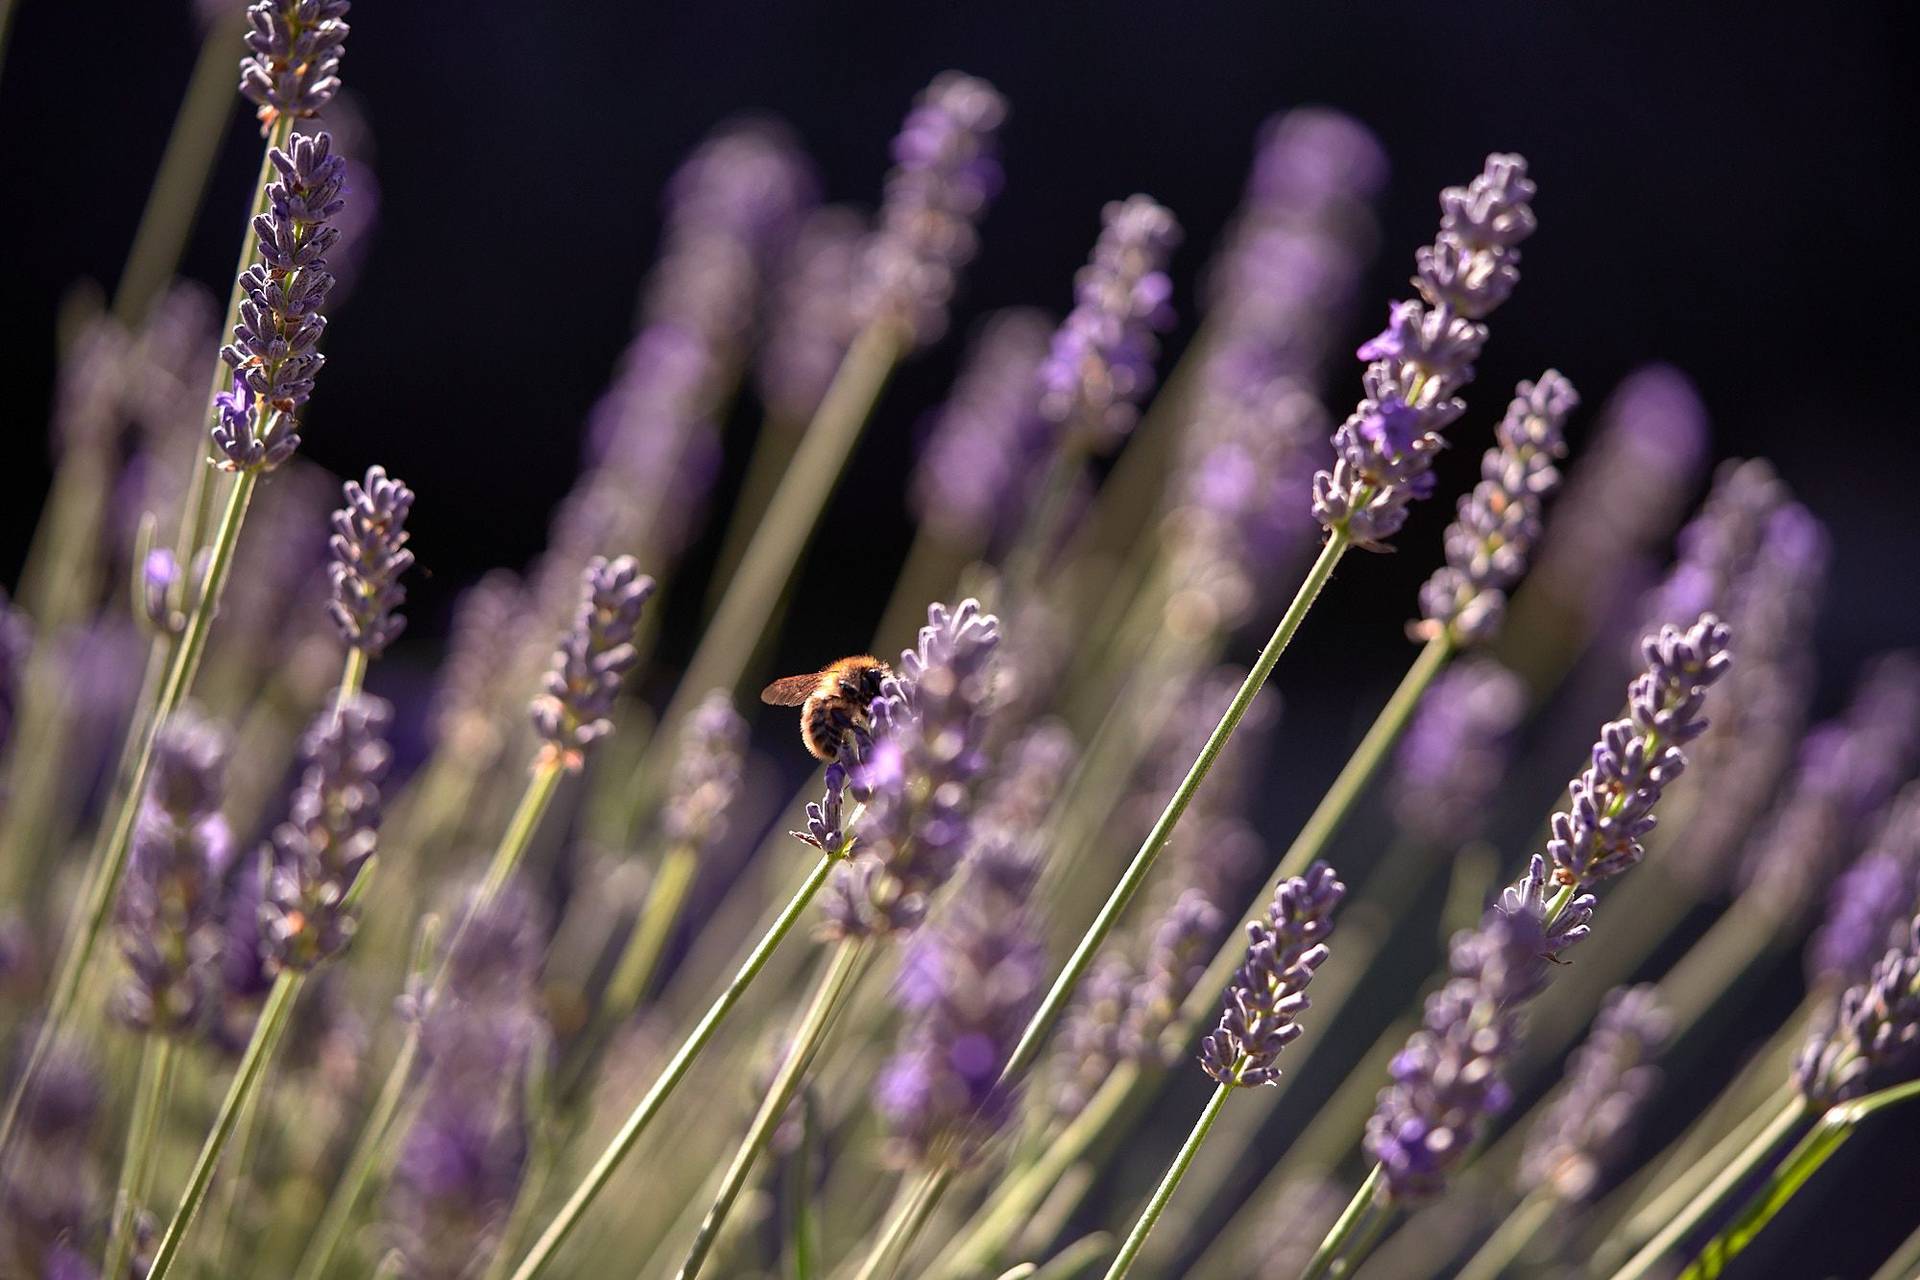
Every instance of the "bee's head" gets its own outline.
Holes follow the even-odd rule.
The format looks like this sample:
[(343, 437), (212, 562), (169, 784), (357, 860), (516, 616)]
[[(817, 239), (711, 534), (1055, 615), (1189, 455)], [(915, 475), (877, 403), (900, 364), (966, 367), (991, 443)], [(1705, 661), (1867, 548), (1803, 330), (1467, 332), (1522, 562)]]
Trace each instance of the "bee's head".
[(860, 664), (857, 670), (855, 679), (860, 700), (864, 704), (870, 703), (881, 696), (883, 682), (892, 674), (889, 665), (875, 659)]

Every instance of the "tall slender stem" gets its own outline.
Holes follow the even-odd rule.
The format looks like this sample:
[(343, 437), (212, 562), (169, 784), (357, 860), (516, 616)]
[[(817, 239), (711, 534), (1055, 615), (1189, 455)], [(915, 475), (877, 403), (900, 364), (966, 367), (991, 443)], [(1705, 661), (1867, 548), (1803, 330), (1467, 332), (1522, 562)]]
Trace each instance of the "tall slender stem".
[(496, 850), (482, 884), (478, 901), (469, 915), (469, 919), (495, 898), (517, 869), (533, 839), (564, 774), (564, 768), (558, 760), (544, 760), (535, 765), (520, 801)]
[(865, 938), (852, 938), (837, 944), (787, 1045), (784, 1060), (725, 1173), (719, 1189), (677, 1274), (678, 1280), (691, 1280), (698, 1275), (716, 1242), (720, 1230), (747, 1181), (751, 1168), (784, 1114), (822, 1044), (829, 1027), (857, 973), (858, 963), (865, 951)]
[(1152, 1230), (1191, 1164), (1234, 1087), (1231, 1083), (1217, 1084), (1210, 1100), (1134, 1225), (1106, 1274), (1107, 1280), (1120, 1280), (1128, 1274)]
[(144, 1037), (135, 1103), (130, 1120), (102, 1276), (124, 1276), (132, 1250), (134, 1221), (149, 1193), (157, 1137), (169, 1098), (175, 1057), (171, 1038), (151, 1033)]
[(1376, 1163), (1323, 1241), (1301, 1276), (1301, 1280), (1317, 1280), (1329, 1274), (1334, 1263), (1351, 1242), (1365, 1217), (1373, 1213), (1386, 1211), (1377, 1203), (1384, 1178), (1383, 1169)]
[(1754, 1139), (1721, 1169), (1720, 1173), (1615, 1275), (1613, 1280), (1643, 1280), (1654, 1273), (1661, 1260), (1712, 1215), (1751, 1176), (1805, 1119), (1810, 1111), (1805, 1101), (1797, 1096), (1778, 1111)]
[(924, 1174), (909, 1184), (903, 1184), (903, 1191), (874, 1244), (868, 1252), (853, 1280), (881, 1280), (892, 1275), (898, 1260), (896, 1256), (906, 1251), (931, 1214), (936, 1197), (930, 1194), (933, 1183)]
[(1808, 1179), (1839, 1149), (1855, 1130), (1852, 1121), (1838, 1112), (1831, 1112), (1804, 1137), (1760, 1188), (1755, 1191), (1738, 1215), (1703, 1247), (1682, 1274), (1682, 1280), (1710, 1280), (1722, 1272), (1777, 1214)]
[(1559, 1203), (1555, 1197), (1540, 1189), (1525, 1196), (1462, 1269), (1455, 1280), (1498, 1280), (1533, 1241), (1552, 1216)]
[(290, 1015), (306, 974), (286, 969), (278, 977), (262, 1009), (251, 1038), (210, 1131), (195, 1162), (182, 1198), (158, 1244), (147, 1280), (164, 1280), (177, 1260), (186, 1235), (203, 1204), (215, 1170), (243, 1107), (264, 1081), (273, 1044), (283, 1023)]
[(805, 881), (677, 1051), (666, 1067), (514, 1272), (511, 1280), (530, 1280), (540, 1273), (573, 1230), (709, 1042), (821, 887), (839, 858), (823, 854)]

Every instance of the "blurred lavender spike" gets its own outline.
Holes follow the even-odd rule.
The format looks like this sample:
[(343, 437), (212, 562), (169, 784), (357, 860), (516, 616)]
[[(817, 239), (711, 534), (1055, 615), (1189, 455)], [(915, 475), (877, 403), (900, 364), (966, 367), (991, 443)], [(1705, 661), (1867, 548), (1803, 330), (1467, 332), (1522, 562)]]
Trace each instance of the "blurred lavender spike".
[(1370, 362), (1363, 379), (1367, 397), (1334, 436), (1335, 466), (1314, 476), (1313, 513), (1326, 530), (1348, 534), (1358, 546), (1378, 550), (1404, 524), (1410, 502), (1430, 496), (1435, 483), (1430, 471), (1433, 454), (1445, 444), (1442, 433), (1465, 409), (1457, 394), (1473, 378), (1473, 364), (1488, 334), (1482, 320), (1505, 301), (1518, 279), (1519, 244), (1536, 228), (1530, 202), (1535, 190), (1521, 156), (1495, 153), (1471, 184), (1443, 190), (1441, 229), (1433, 244), (1418, 251), (1416, 284), (1424, 300), (1394, 303), (1386, 330), (1360, 348), (1358, 358)]
[(1920, 917), (1910, 921), (1898, 945), (1886, 950), (1865, 980), (1845, 991), (1836, 1010), (1817, 1019), (1795, 1063), (1794, 1080), (1805, 1099), (1822, 1109), (1860, 1096), (1869, 1089), (1911, 1079), (1916, 1062), (1920, 1062)]
[(544, 681), (544, 693), (533, 701), (532, 716), (536, 730), (546, 742), (546, 750), (570, 769), (578, 771), (591, 744), (613, 731), (610, 714), (623, 677), (639, 660), (632, 643), (642, 608), (654, 590), (654, 579), (640, 573), (631, 556), (610, 561), (597, 557), (589, 563), (582, 579), (582, 600), (572, 628), (555, 651), (552, 667)]
[(1544, 1189), (1565, 1203), (1586, 1202), (1598, 1190), (1603, 1177), (1623, 1156), (1641, 1111), (1660, 1084), (1661, 1074), (1656, 1062), (1668, 1036), (1671, 1024), (1652, 984), (1609, 991), (1586, 1042), (1570, 1057), (1564, 1085), (1528, 1134), (1516, 1176), (1522, 1194)]
[(877, 228), (863, 250), (855, 304), (862, 325), (886, 325), (914, 344), (930, 344), (943, 334), (958, 273), (972, 260), (978, 246), (977, 226), (1002, 181), (996, 135), (1008, 112), (1004, 98), (983, 80), (952, 71), (939, 74), (916, 100), (892, 146), (895, 167), (888, 176)]
[(1607, 724), (1593, 748), (1590, 766), (1569, 784), (1569, 807), (1553, 816), (1548, 850), (1559, 884), (1576, 886), (1592, 884), (1627, 871), (1645, 856), (1642, 841), (1655, 825), (1653, 810), (1665, 789), (1687, 767), (1683, 747), (1705, 732), (1708, 722), (1702, 713), (1707, 692), (1732, 666), (1731, 631), (1712, 614), (1704, 614), (1684, 631), (1669, 625), (1642, 641), (1645, 669), (1628, 688), (1629, 717)]
[(1731, 610), (1732, 597), (1751, 573), (1762, 548), (1770, 522), (1792, 497), (1770, 463), (1762, 459), (1730, 460), (1717, 469), (1713, 486), (1698, 512), (1678, 534), (1676, 560), (1645, 606), (1643, 629), (1682, 622), (1704, 610)]
[(502, 735), (495, 712), (499, 683), (510, 674), (520, 646), (520, 631), (527, 604), (526, 593), (518, 577), (507, 570), (493, 570), (464, 591), (458, 598), (430, 714), (438, 745), (469, 758), (486, 757), (498, 748)]
[(1910, 909), (1920, 897), (1920, 782), (1909, 783), (1889, 807), (1866, 851), (1834, 882), (1827, 895), (1827, 915), (1808, 946), (1808, 984), (1833, 990), (1863, 981), (1873, 965), (1898, 938)]
[(1042, 313), (1023, 308), (994, 313), (981, 327), (947, 401), (935, 412), (911, 483), (910, 498), (917, 519), (940, 539), (958, 548), (984, 549), (1015, 525), (1046, 461), (1038, 446), (1049, 436), (1039, 417), (1037, 378), (1047, 355), (1050, 324)]
[(1001, 1071), (1039, 1000), (1048, 971), (1047, 958), (1028, 904), (1039, 864), (1028, 841), (1004, 832), (988, 833), (969, 858), (964, 878), (939, 921), (914, 936), (905, 954), (894, 996), (906, 1014), (899, 1048), (877, 1082), (875, 1104), (902, 1153), (919, 1162), (938, 1150), (944, 1158), (969, 1162), (1012, 1116), (1018, 1089), (999, 1085)]
[(765, 334), (755, 371), (759, 394), (771, 418), (797, 428), (812, 419), (859, 326), (855, 308), (855, 284), (863, 246), (870, 232), (866, 215), (845, 206), (827, 206), (809, 213), (774, 275)]
[(411, 489), (377, 465), (368, 470), (363, 482), (350, 480), (344, 484), (344, 506), (333, 513), (328, 572), (332, 590), (328, 611), (347, 645), (377, 658), (405, 627), (405, 619), (396, 612), (407, 596), (399, 580), (414, 561), (405, 524), (415, 497)]
[(1496, 445), (1483, 454), (1480, 482), (1458, 502), (1456, 518), (1443, 535), (1447, 563), (1430, 577), (1419, 595), (1423, 621), (1413, 630), (1424, 640), (1445, 632), (1456, 645), (1482, 643), (1498, 630), (1505, 613), (1507, 594), (1524, 574), (1532, 548), (1542, 533), (1544, 502), (1560, 484), (1557, 460), (1565, 456), (1564, 422), (1580, 400), (1570, 381), (1552, 369), (1535, 381), (1522, 381), (1496, 433)]
[(1279, 885), (1265, 921), (1248, 922), (1249, 952), (1226, 994), (1226, 1007), (1217, 1029), (1204, 1039), (1199, 1058), (1209, 1077), (1222, 1084), (1246, 1087), (1277, 1083), (1279, 1052), (1302, 1032), (1296, 1017), (1310, 1005), (1304, 990), (1329, 953), (1326, 940), (1333, 930), (1332, 917), (1346, 891), (1329, 865), (1316, 862), (1303, 877), (1292, 877)]
[(26, 615), (11, 604), (4, 591), (0, 589), (0, 757), (4, 756), (11, 744), (20, 702), (21, 684), (32, 643), (31, 625)]
[(116, 1008), (126, 1022), (143, 1030), (175, 1036), (196, 1032), (211, 1012), (219, 979), (221, 890), (233, 853), (232, 835), (222, 811), (229, 746), (225, 731), (188, 708), (169, 718), (156, 735), (150, 779), (137, 816), (116, 918), (121, 950), (130, 971)]
[(1803, 738), (1795, 776), (1779, 804), (1748, 843), (1741, 881), (1778, 920), (1796, 921), (1822, 894), (1913, 768), (1920, 753), (1920, 655), (1902, 651), (1878, 657), (1863, 674), (1844, 714), (1814, 728)]
[(1142, 194), (1105, 206), (1102, 230), (1087, 265), (1075, 276), (1075, 306), (1053, 335), (1048, 355), (1038, 371), (1040, 412), (1073, 447), (1104, 452), (1116, 446), (1132, 428), (1140, 402), (1151, 388), (1158, 351), (1156, 333), (1172, 326), (1171, 282), (1164, 268), (1182, 233), (1172, 212)]
[(1506, 774), (1514, 736), (1525, 713), (1528, 699), (1518, 678), (1490, 658), (1473, 658), (1451, 664), (1425, 694), (1397, 750), (1391, 800), (1394, 816), (1403, 831), (1438, 852), (1454, 851), (1479, 835), (1496, 790)]
[(382, 813), (381, 789), (392, 759), (386, 736), (393, 712), (385, 701), (362, 693), (320, 713), (302, 743), (303, 773), (289, 805), (288, 819), (276, 829), (262, 908), (263, 946), (274, 968), (309, 970), (341, 953), (357, 928), (357, 915), (346, 899), (375, 850)]
[(1051, 809), (1078, 763), (1079, 749), (1071, 731), (1063, 721), (1049, 718), (1033, 724), (999, 754), (994, 778), (984, 792), (977, 812), (982, 829), (996, 829), (1016, 834), (1029, 834), (1041, 830)]
[(269, 132), (280, 116), (311, 117), (330, 104), (341, 84), (337, 73), (349, 28), (344, 19), (350, 8), (349, 0), (259, 0), (247, 9), (248, 31), (244, 40), (250, 53), (240, 62), (240, 93), (257, 106), (263, 133)]
[(95, 1140), (105, 1094), (98, 1065), (76, 1044), (64, 1038), (53, 1042), (38, 1070), (20, 1116), (16, 1137), (0, 1176), (4, 1229), (0, 1234), (0, 1260), (9, 1275), (93, 1280), (91, 1257), (104, 1243), (100, 1233), (111, 1209), (95, 1161)]
[(904, 936), (920, 926), (930, 898), (953, 874), (972, 837), (972, 789), (986, 769), (985, 742), (1000, 621), (971, 598), (953, 608), (932, 604), (915, 650), (908, 650), (871, 711), (873, 741), (850, 772), (850, 785), (867, 806), (859, 831), (859, 854), (837, 870), (826, 892), (822, 933), (831, 938)]
[(748, 727), (725, 692), (715, 691), (699, 704), (684, 724), (661, 818), (662, 831), (669, 842), (701, 852), (712, 848), (726, 833), (729, 813), (739, 791)]
[(1108, 1078), (1115, 1065), (1134, 1055), (1129, 1019), (1141, 981), (1141, 974), (1124, 952), (1109, 945), (1095, 958), (1066, 1013), (1044, 1074), (1052, 1081), (1048, 1102), (1055, 1121), (1063, 1123), (1077, 1117)]

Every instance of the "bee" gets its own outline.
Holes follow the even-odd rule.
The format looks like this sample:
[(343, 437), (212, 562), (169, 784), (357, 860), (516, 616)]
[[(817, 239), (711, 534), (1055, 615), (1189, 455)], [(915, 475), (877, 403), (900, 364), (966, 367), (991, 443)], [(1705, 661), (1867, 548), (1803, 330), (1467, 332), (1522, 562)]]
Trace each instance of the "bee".
[(761, 692), (761, 700), (768, 705), (801, 707), (801, 735), (808, 752), (824, 762), (836, 759), (844, 735), (851, 727), (867, 725), (870, 703), (881, 695), (882, 682), (893, 674), (887, 663), (869, 655), (856, 655), (841, 659), (814, 673), (791, 676), (773, 681)]

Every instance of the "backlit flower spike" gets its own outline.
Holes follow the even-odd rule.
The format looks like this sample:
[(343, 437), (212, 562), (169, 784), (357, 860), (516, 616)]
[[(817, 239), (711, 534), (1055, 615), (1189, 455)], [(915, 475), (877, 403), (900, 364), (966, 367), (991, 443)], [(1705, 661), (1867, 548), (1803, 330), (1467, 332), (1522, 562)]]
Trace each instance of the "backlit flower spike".
[(1226, 1006), (1217, 1029), (1204, 1039), (1199, 1060), (1209, 1076), (1221, 1084), (1248, 1086), (1276, 1083), (1280, 1073), (1277, 1061), (1281, 1050), (1302, 1032), (1296, 1017), (1309, 1006), (1305, 989), (1329, 953), (1326, 940), (1333, 930), (1333, 915), (1346, 891), (1329, 865), (1316, 862), (1303, 877), (1293, 877), (1280, 884), (1265, 921), (1253, 921), (1246, 925), (1250, 943), (1247, 957), (1226, 992)]
[(611, 712), (622, 680), (639, 660), (632, 643), (642, 609), (655, 587), (653, 578), (640, 573), (634, 559), (624, 556), (611, 561), (595, 556), (582, 575), (582, 599), (573, 625), (556, 650), (542, 693), (532, 704), (533, 724), (549, 750), (571, 770), (579, 770), (592, 743), (612, 732)]
[(256, 104), (264, 133), (282, 116), (305, 118), (319, 114), (333, 99), (341, 85), (337, 73), (349, 27), (344, 19), (350, 8), (349, 0), (260, 0), (247, 9), (246, 57), (240, 62), (240, 93)]
[(406, 622), (396, 612), (407, 596), (399, 579), (414, 562), (405, 525), (414, 499), (414, 491), (376, 465), (367, 471), (364, 482), (348, 480), (344, 486), (345, 505), (334, 512), (329, 542), (330, 616), (349, 646), (376, 658), (403, 630)]

